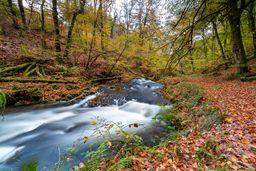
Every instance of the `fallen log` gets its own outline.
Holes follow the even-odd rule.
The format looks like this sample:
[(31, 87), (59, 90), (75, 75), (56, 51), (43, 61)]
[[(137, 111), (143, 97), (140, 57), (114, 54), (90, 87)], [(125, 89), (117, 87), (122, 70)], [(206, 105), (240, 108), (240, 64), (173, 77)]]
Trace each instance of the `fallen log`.
[(251, 81), (256, 81), (256, 76), (252, 76), (250, 77), (241, 77), (240, 80), (244, 82)]
[(50, 64), (54, 63), (54, 59), (52, 58), (48, 58), (44, 56), (43, 58), (43, 56), (39, 56), (35, 54), (32, 56), (21, 56), (16, 60), (20, 63), (30, 63), (34, 62), (32, 63), (43, 64)]
[(28, 82), (35, 83), (57, 83), (72, 84), (76, 84), (76, 82), (72, 81), (61, 80), (57, 80), (43, 79), (30, 79), (14, 78), (0, 78), (0, 82), (13, 82), (28, 83)]
[(112, 77), (106, 77), (89, 80), (92, 82), (90, 83), (100, 83), (109, 81), (117, 79), (121, 79), (123, 77), (119, 76), (116, 76)]
[(26, 68), (30, 66), (32, 63), (23, 63), (25, 64), (16, 65), (18, 66), (7, 67), (0, 71), (0, 75), (9, 74), (11, 73), (9, 72), (17, 72)]

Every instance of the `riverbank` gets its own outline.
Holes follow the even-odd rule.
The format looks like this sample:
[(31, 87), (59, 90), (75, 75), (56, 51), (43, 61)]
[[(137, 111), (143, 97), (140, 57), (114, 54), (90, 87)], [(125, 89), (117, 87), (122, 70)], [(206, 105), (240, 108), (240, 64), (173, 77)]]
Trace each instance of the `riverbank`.
[[(203, 90), (197, 86), (181, 80), (179, 79), (166, 78), (162, 81), (166, 86), (166, 88), (163, 92), (166, 98), (170, 100), (173, 104), (172, 108), (166, 110), (158, 114), (153, 118), (157, 122), (164, 123), (166, 134), (160, 136), (154, 139), (148, 139), (145, 136), (143, 141), (138, 136), (130, 134), (125, 134), (124, 139), (118, 148), (118, 151), (114, 157), (108, 158), (106, 152), (115, 151), (117, 147), (109, 142), (107, 146), (100, 147), (97, 151), (94, 151), (88, 154), (96, 154), (98, 155), (93, 155), (82, 164), (84, 170), (94, 170), (100, 167), (101, 170), (146, 170), (151, 169), (155, 170), (176, 169), (171, 167), (165, 167), (165, 164), (172, 162), (172, 164), (177, 163), (176, 159), (180, 161), (187, 160), (189, 159), (187, 154), (190, 150), (188, 148), (188, 144), (182, 144), (182, 140), (186, 138), (195, 136), (196, 137), (200, 136), (203, 132), (216, 128), (224, 121), (225, 116), (220, 111), (220, 110), (212, 105), (211, 101), (205, 98)], [(201, 150), (198, 151), (198, 160), (203, 166), (205, 162), (209, 162), (208, 159), (212, 157), (211, 152), (216, 153), (216, 149), (205, 150), (203, 146)], [(205, 142), (213, 146), (216, 144), (215, 139)], [(144, 144), (144, 142), (152, 141), (154, 143), (149, 146)]]
[[(255, 126), (256, 102), (256, 82), (241, 82), (239, 78), (230, 80), (228, 76), (235, 71), (231, 69), (217, 76), (199, 77), (185, 77), (179, 78), (167, 77), (161, 80), (167, 87), (165, 94), (168, 99), (174, 102), (174, 108), (164, 113), (160, 119), (168, 123), (170, 127), (169, 136), (163, 138), (158, 145), (151, 147), (140, 144), (134, 145), (125, 144), (118, 154), (112, 158), (101, 158), (97, 161), (98, 165), (92, 166), (89, 162), (94, 161), (92, 157), (91, 160), (79, 165), (82, 169), (89, 170), (93, 167), (105, 170), (193, 170), (197, 169), (208, 170), (255, 170), (256, 166), (255, 156), (256, 142)], [(112, 149), (111, 145), (106, 149)]]

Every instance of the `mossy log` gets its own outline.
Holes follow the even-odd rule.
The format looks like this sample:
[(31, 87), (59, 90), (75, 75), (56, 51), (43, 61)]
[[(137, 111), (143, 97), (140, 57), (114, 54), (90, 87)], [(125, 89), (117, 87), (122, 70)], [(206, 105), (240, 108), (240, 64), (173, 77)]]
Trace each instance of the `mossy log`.
[(18, 59), (16, 60), (19, 61), (21, 63), (30, 63), (45, 64), (50, 64), (54, 63), (54, 59), (52, 58), (40, 57), (39, 55), (38, 57), (32, 56), (22, 56)]
[(6, 93), (6, 105), (14, 105), (19, 102), (24, 101), (37, 102), (41, 100), (43, 95), (41, 90), (37, 88), (26, 88), (24, 89), (14, 90), (14, 91)]
[[(27, 67), (28, 68), (24, 71), (23, 75), (27, 77), (28, 76), (31, 74), (33, 69), (36, 65), (37, 64), (33, 62), (32, 64), (31, 62), (31, 65)], [(34, 71), (33, 70), (33, 72), (34, 72)]]
[(251, 76), (249, 77), (241, 77), (241, 81), (245, 82), (250, 81), (256, 81), (256, 76)]
[(24, 70), (32, 64), (33, 63), (23, 63), (25, 64), (16, 65), (18, 66), (7, 67), (0, 71), (0, 75), (11, 75), (9, 74), (13, 75), (12, 74), (21, 70)]
[(0, 82), (13, 82), (28, 83), (28, 82), (35, 83), (57, 83), (72, 84), (77, 84), (73, 81), (59, 80), (43, 79), (30, 79), (14, 78), (0, 78)]
[(106, 77), (89, 80), (92, 82), (90, 83), (101, 83), (114, 80), (116, 79), (120, 79), (123, 77), (119, 76), (116, 76), (112, 77)]

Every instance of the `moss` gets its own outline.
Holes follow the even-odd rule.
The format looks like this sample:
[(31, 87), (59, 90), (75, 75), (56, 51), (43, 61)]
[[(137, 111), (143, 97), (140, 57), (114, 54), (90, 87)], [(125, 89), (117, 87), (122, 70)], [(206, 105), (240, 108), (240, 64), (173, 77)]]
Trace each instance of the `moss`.
[(3, 111), (5, 109), (6, 103), (6, 97), (5, 93), (0, 91), (0, 111)]
[(210, 101), (204, 98), (204, 93), (202, 89), (197, 86), (193, 84), (183, 82), (172, 86), (170, 86), (166, 89), (166, 93), (173, 98), (174, 104), (175, 109), (172, 109), (176, 111), (175, 117), (176, 116), (183, 112), (184, 113), (189, 117), (193, 117), (204, 118), (201, 120), (204, 120), (200, 123), (201, 127), (201, 130), (210, 130), (213, 126), (218, 125), (222, 123), (224, 119), (224, 117), (218, 108), (214, 107)]
[(7, 101), (7, 105), (13, 105), (19, 102), (25, 101), (34, 102), (39, 102), (42, 98), (43, 94), (41, 89), (40, 88), (26, 87), (13, 87), (13, 91), (7, 93), (6, 96)]
[(110, 167), (107, 171), (114, 171), (119, 170), (124, 168), (128, 168), (132, 167), (133, 157), (129, 156), (130, 157), (127, 157), (120, 159), (117, 163)]
[(182, 119), (178, 114), (178, 109), (176, 105), (173, 105), (172, 107), (157, 114), (154, 118), (155, 119), (165, 122), (168, 126), (168, 127), (172, 128), (176, 130), (181, 130), (183, 127), (182, 123)]

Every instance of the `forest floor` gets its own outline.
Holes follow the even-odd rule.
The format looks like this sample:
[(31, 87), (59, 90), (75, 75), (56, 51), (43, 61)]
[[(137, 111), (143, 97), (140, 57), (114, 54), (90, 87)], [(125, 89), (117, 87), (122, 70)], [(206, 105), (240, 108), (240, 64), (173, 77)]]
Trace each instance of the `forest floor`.
[(237, 169), (243, 167), (247, 169), (256, 170), (256, 82), (242, 82), (239, 80), (226, 80), (226, 74), (229, 72), (223, 74), (224, 76), (215, 77), (193, 78), (188, 79), (190, 82), (196, 84), (205, 89), (207, 95), (222, 112), (226, 114), (226, 123), (222, 124), (219, 130), (214, 129), (207, 133), (207, 136), (213, 136), (217, 141), (221, 143), (219, 147), (224, 153), (229, 155), (229, 158), (232, 163), (230, 165), (232, 169)]
[[(206, 98), (212, 101), (214, 106), (216, 106), (222, 113), (225, 117), (224, 122), (220, 125), (211, 129), (211, 130), (202, 132), (195, 129), (191, 128), (191, 133), (187, 136), (183, 136), (173, 141), (168, 142), (168, 144), (163, 146), (161, 144), (156, 151), (157, 153), (162, 155), (161, 159), (154, 156), (150, 151), (138, 150), (133, 161), (135, 170), (145, 169), (148, 170), (196, 170), (199, 168), (205, 170), (214, 168), (218, 170), (256, 170), (256, 82), (242, 82), (238, 79), (231, 80), (227, 80), (228, 75), (235, 72), (234, 68), (221, 72), (221, 75), (216, 76), (198, 77), (190, 77), (182, 78), (181, 80), (189, 83), (196, 84), (204, 90)], [(181, 78), (168, 78), (171, 80), (176, 80)]]
[[(92, 84), (90, 80), (103, 77), (107, 69), (105, 60), (100, 60), (88, 71), (84, 69), (83, 63), (85, 59), (84, 56), (80, 55), (75, 59), (70, 57), (69, 65), (59, 63), (56, 59), (56, 55), (54, 52), (54, 41), (50, 32), (48, 33), (46, 38), (47, 44), (47, 48), (42, 50), (41, 43), (41, 35), (40, 31), (36, 30), (23, 31), (14, 29), (11, 26), (4, 35), (0, 35), (0, 71), (8, 67), (16, 66), (33, 61), (40, 61), (39, 66), (43, 67), (46, 73), (44, 77), (40, 77), (35, 73), (25, 77), (26, 68), (17, 72), (11, 71), (7, 73), (7, 76), (3, 75), (0, 75), (0, 79), (4, 78), (21, 80), (28, 79), (36, 79), (69, 81), (74, 83), (62, 83), (28, 82), (25, 83), (17, 81), (8, 82), (0, 81), (0, 91), (11, 94), (11, 93), (19, 91), (28, 91), (29, 95), (32, 88), (33, 92), (36, 88), (36, 98), (30, 97), (26, 95), (28, 97), (18, 97), (16, 105), (21, 105), (67, 101), (71, 100), (80, 96), (81, 98), (89, 94), (95, 93), (101, 84)], [(65, 41), (64, 37), (62, 37), (61, 42)], [(23, 96), (24, 93), (19, 93), (19, 96)], [(6, 104), (11, 107), (15, 104)]]

